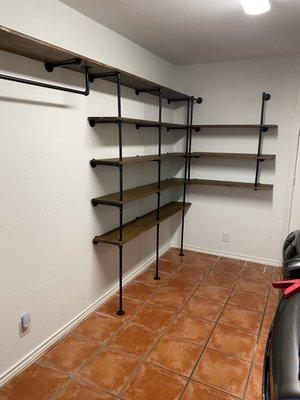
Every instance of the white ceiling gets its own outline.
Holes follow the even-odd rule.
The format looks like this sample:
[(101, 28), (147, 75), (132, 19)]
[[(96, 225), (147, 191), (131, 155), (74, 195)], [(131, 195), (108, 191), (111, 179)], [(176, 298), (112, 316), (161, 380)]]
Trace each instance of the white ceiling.
[(228, 60), (252, 58), (296, 53), (300, 52), (300, 0), (271, 0), (272, 7), (270, 12), (256, 16), (250, 16), (243, 13), (238, 0), (60, 0), (85, 15), (117, 32), (173, 64), (181, 65)]

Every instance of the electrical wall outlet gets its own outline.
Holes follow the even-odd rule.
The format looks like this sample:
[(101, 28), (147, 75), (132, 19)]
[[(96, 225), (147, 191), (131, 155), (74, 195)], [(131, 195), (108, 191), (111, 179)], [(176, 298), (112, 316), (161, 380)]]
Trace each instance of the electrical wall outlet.
[(22, 314), (19, 322), (19, 331), (20, 337), (24, 336), (26, 334), (30, 331), (31, 319), (31, 317), (29, 313), (28, 312), (24, 312), (26, 313)]
[(229, 233), (224, 233), (223, 232), (222, 237), (223, 242), (230, 242), (230, 237)]

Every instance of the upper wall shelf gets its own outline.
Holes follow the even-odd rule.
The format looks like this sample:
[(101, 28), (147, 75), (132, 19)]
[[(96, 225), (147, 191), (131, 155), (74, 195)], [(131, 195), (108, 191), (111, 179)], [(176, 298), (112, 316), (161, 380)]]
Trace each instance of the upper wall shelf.
[[(89, 73), (91, 76), (102, 73), (121, 72), (121, 84), (127, 87), (134, 89), (149, 90), (160, 87), (162, 96), (163, 97), (170, 100), (189, 99), (188, 95), (166, 87), (159, 84), (129, 73), (76, 53), (69, 51), (59, 47), (23, 34), (2, 26), (0, 26), (0, 50), (6, 51), (15, 54), (39, 61), (44, 63), (57, 62), (73, 59), (79, 59), (82, 61), (80, 65), (71, 65), (64, 67), (84, 74), (83, 66), (90, 66)], [(108, 81), (116, 82), (116, 76), (111, 76), (102, 78)], [(157, 95), (154, 91), (152, 94)]]
[(97, 124), (112, 124), (116, 123), (121, 122), (125, 124), (134, 125), (138, 128), (141, 127), (159, 127), (159, 126), (168, 128), (169, 129), (175, 128), (178, 129), (187, 129), (188, 127), (187, 125), (183, 124), (169, 123), (165, 122), (161, 122), (149, 120), (131, 118), (111, 116), (112, 117), (105, 116), (103, 117), (89, 117), (88, 119), (90, 126), (94, 126)]
[(278, 128), (278, 125), (272, 124), (266, 124), (262, 125), (256, 124), (226, 124), (220, 125), (222, 124), (201, 125), (193, 124), (193, 126), (191, 126), (195, 129), (208, 128), (223, 128), (223, 129), (227, 128), (231, 128), (236, 129), (234, 128), (253, 129), (258, 129), (262, 127), (263, 128), (274, 129)]
[(118, 158), (100, 159), (93, 159), (90, 161), (90, 165), (94, 168), (98, 165), (106, 165), (115, 166), (132, 164), (136, 164), (148, 162), (161, 160), (175, 158), (179, 158), (187, 156), (187, 154), (183, 152), (175, 152), (173, 153), (166, 153), (162, 154), (159, 156), (158, 154), (152, 155), (138, 156), (140, 155), (129, 157), (123, 157), (122, 161)]
[(262, 154), (258, 156), (257, 154), (249, 153), (239, 153), (219, 152), (192, 152), (191, 155), (192, 157), (201, 159), (202, 158), (214, 158), (235, 159), (240, 159), (259, 160), (263, 161), (268, 160), (275, 160), (276, 156), (277, 155), (271, 154)]

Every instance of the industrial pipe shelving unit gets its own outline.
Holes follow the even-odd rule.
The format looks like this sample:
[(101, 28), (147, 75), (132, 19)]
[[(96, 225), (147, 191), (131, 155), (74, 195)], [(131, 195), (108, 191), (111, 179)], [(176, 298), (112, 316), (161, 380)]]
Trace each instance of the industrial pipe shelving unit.
[[(119, 274), (120, 300), (117, 315), (124, 315), (122, 299), (123, 245), (151, 228), (156, 226), (156, 269), (154, 279), (159, 279), (159, 245), (160, 223), (178, 212), (182, 212), (180, 255), (183, 255), (183, 248), (185, 213), (190, 206), (186, 201), (187, 188), (188, 184), (232, 187), (259, 190), (273, 190), (273, 185), (259, 183), (259, 175), (261, 163), (266, 160), (275, 160), (275, 154), (262, 154), (262, 147), (263, 133), (273, 131), (278, 125), (268, 125), (264, 123), (265, 106), (271, 97), (268, 93), (262, 93), (261, 119), (259, 125), (193, 125), (193, 118), (194, 105), (202, 102), (201, 98), (195, 98), (113, 67), (20, 33), (0, 25), (0, 50), (8, 52), (42, 62), (48, 72), (52, 72), (55, 68), (60, 67), (84, 74), (85, 89), (83, 90), (23, 78), (0, 74), (0, 80), (3, 80), (87, 96), (90, 92), (90, 83), (99, 78), (115, 83), (117, 87), (118, 113), (117, 117), (89, 117), (89, 123), (92, 127), (98, 124), (116, 124), (118, 128), (119, 142), (119, 157), (107, 159), (94, 159), (89, 162), (93, 168), (99, 165), (114, 166), (119, 168), (119, 192), (92, 199), (92, 203), (95, 207), (99, 204), (114, 206), (119, 209), (119, 227), (94, 238), (93, 243), (107, 243), (119, 247)], [(204, 152), (192, 152), (192, 137), (194, 132), (199, 132), (204, 128), (215, 129), (232, 128), (259, 130), (257, 154)], [(256, 166), (254, 183), (199, 179), (191, 179), (191, 163), (192, 159), (207, 157), (213, 158), (252, 159), (256, 161)], [(153, 155), (129, 157), (123, 157), (123, 124), (134, 124), (137, 129), (149, 127), (158, 129), (158, 152)], [(147, 93), (158, 97), (158, 121), (152, 121), (122, 117), (121, 106), (121, 85), (135, 90), (136, 94)], [(126, 190), (123, 187), (123, 170), (125, 165), (145, 162), (157, 162), (157, 179), (154, 183)], [(158, 196), (155, 210), (123, 225), (123, 210), (125, 204), (154, 194)], [(187, 118), (185, 124), (178, 124), (162, 122), (162, 99), (167, 99), (168, 103), (177, 102), (186, 102), (187, 108)], [(170, 153), (161, 153), (162, 128), (168, 130), (183, 130), (186, 136), (184, 152)], [(184, 159), (184, 177), (161, 180), (162, 160), (176, 158)], [(183, 202), (171, 202), (161, 206), (161, 200), (160, 195), (163, 190), (183, 184)]]

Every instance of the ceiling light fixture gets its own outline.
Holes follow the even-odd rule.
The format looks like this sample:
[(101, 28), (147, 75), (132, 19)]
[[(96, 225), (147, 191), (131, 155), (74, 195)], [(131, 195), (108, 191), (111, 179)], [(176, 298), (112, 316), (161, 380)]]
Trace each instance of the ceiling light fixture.
[(256, 15), (264, 13), (270, 10), (271, 6), (269, 0), (239, 0), (240, 3), (245, 13), (251, 15)]

